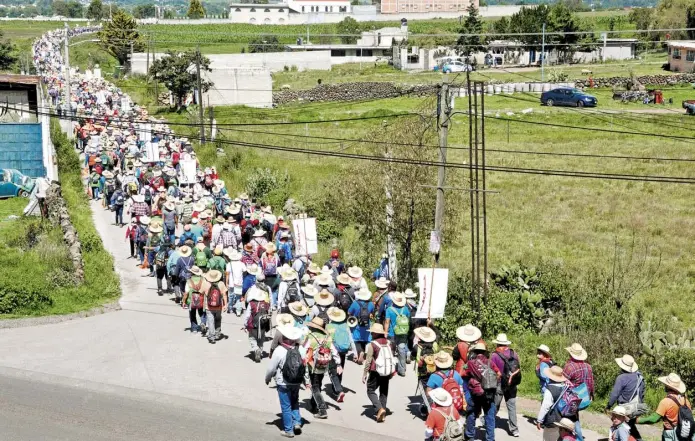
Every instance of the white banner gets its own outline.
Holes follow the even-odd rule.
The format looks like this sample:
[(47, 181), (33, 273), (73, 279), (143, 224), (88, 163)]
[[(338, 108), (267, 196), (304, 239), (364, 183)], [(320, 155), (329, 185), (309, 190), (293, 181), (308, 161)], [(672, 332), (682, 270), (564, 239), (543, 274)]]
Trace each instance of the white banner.
[(316, 218), (305, 218), (303, 219), (296, 219), (292, 221), (294, 230), (294, 236), (296, 255), (310, 255), (318, 253), (318, 244), (316, 228)]
[(418, 306), (415, 318), (443, 318), (447, 301), (448, 281), (448, 269), (438, 268), (418, 268), (419, 294)]
[(159, 153), (158, 142), (151, 142), (147, 141), (145, 144), (143, 154), (144, 154), (143, 161), (148, 163), (157, 162), (159, 161)]
[(191, 159), (180, 160), (181, 172), (181, 184), (195, 184), (196, 180), (196, 161)]

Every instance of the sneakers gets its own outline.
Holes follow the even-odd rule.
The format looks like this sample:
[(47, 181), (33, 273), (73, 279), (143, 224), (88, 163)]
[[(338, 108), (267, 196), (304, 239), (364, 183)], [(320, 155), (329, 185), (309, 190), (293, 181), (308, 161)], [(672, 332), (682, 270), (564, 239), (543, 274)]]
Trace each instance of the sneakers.
[(254, 358), (257, 364), (261, 362), (262, 355), (262, 351), (260, 349), (256, 349), (256, 350), (254, 354)]
[(520, 433), (517, 431), (513, 432), (511, 434), (512, 437), (520, 437)]
[(338, 394), (337, 399), (336, 401), (340, 403), (344, 402), (345, 394), (344, 392), (340, 392), (342, 393)]
[(288, 438), (294, 438), (295, 435), (294, 434), (289, 432), (283, 432), (285, 431), (281, 432), (281, 436)]
[(295, 435), (300, 435), (302, 432), (302, 426), (298, 424), (295, 424), (293, 430)]
[(381, 423), (385, 421), (386, 415), (386, 409), (382, 408), (377, 412), (376, 417), (376, 421), (379, 423)]
[(319, 411), (319, 413), (315, 414), (314, 417), (318, 419), (327, 419), (327, 414), (325, 410), (323, 411)]

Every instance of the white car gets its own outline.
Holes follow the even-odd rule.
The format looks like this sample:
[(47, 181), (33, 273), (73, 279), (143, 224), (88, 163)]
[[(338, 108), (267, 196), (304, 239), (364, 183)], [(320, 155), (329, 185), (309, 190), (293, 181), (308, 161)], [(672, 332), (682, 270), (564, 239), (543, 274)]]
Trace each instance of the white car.
[(456, 60), (443, 64), (441, 69), (443, 73), (461, 72), (474, 71), (473, 66), (462, 61)]

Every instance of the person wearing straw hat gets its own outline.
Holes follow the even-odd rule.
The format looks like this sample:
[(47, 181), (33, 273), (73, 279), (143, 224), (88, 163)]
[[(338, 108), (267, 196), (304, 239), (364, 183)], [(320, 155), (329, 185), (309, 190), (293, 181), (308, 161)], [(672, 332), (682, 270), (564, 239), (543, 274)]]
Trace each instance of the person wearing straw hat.
[(307, 308), (312, 309), (315, 303), (314, 297), (318, 294), (318, 291), (312, 284), (308, 284), (301, 287), (302, 301), (307, 307)]
[(556, 364), (552, 358), (549, 347), (544, 344), (542, 344), (537, 347), (537, 356), (536, 375), (539, 381), (541, 396), (544, 394), (546, 388), (549, 381), (545, 375), (545, 371)]
[(356, 266), (348, 267), (347, 273), (350, 278), (350, 284), (355, 292), (363, 288), (368, 289), (368, 285), (366, 281), (363, 276), (363, 271), (360, 267)]
[(191, 220), (190, 229), (191, 233), (193, 233), (195, 238), (195, 242), (197, 243), (199, 239), (203, 239), (203, 236), (204, 232), (203, 228), (199, 223), (200, 221), (198, 217), (193, 217)]
[[(340, 366), (344, 371), (346, 356), (350, 353), (356, 354), (356, 348), (347, 321), (347, 314), (342, 309), (335, 307), (331, 307), (328, 311), (328, 316), (330, 321), (326, 326), (326, 330), (331, 337), (338, 354), (340, 361)], [(331, 361), (329, 368), (329, 372), (337, 402), (343, 402), (345, 396), (342, 386), (343, 375), (337, 373), (338, 364)]]
[[(496, 414), (495, 397), (496, 391), (499, 386), (499, 380), (501, 373), (495, 364), (491, 363), (485, 343), (479, 341), (470, 348), (469, 360), (465, 371), (463, 377), (468, 378), (468, 385), (472, 398), (472, 402), (473, 406), (468, 408), (467, 412), (466, 431), (465, 437), (468, 439), (473, 438), (475, 434), (475, 420), (482, 412), (484, 415), (484, 423), (487, 441), (494, 441), (494, 435)], [(497, 386), (492, 389), (483, 388), (484, 378), (484, 372), (489, 372), (490, 368), (497, 374)]]
[(216, 246), (212, 252), (212, 258), (208, 262), (208, 270), (216, 270), (220, 271), (224, 275), (226, 271), (227, 263), (224, 257), (224, 249), (220, 246)]
[(115, 225), (122, 226), (124, 225), (123, 218), (123, 213), (126, 200), (126, 196), (121, 188), (117, 187), (114, 190), (109, 201), (110, 204), (113, 208), (115, 215)]
[[(676, 430), (679, 426), (680, 408), (684, 406), (691, 410), (691, 404), (685, 395), (687, 388), (679, 375), (675, 373), (671, 373), (666, 376), (659, 377), (658, 381), (664, 385), (666, 396), (659, 403), (656, 410), (652, 414), (643, 416), (637, 418), (637, 424), (653, 424), (663, 420), (662, 441), (679, 441), (682, 439), (676, 434)], [(691, 439), (695, 438), (692, 433), (693, 428), (691, 420), (691, 430), (690, 435)]]
[(354, 289), (351, 285), (351, 279), (346, 272), (338, 275), (335, 281), (336, 285), (336, 305), (340, 308), (346, 313), (354, 301)]
[[(559, 428), (554, 424), (563, 419), (555, 404), (561, 397), (567, 385), (567, 379), (563, 374), (563, 370), (561, 366), (553, 366), (545, 370), (544, 374), (549, 380), (548, 384), (544, 392), (542, 402), (536, 420), (537, 429), (543, 431), (543, 441), (558, 441)], [(569, 421), (569, 426), (574, 433), (574, 421)]]
[(390, 297), (392, 302), (391, 306), (386, 309), (384, 327), (387, 331), (388, 338), (393, 341), (397, 348), (398, 352), (397, 356), (398, 358), (397, 371), (399, 376), (404, 377), (406, 371), (407, 339), (410, 327), (410, 310), (407, 308), (405, 296), (401, 293), (397, 292), (393, 292)]
[[(432, 412), (429, 414), (425, 423), (425, 439), (436, 441), (447, 431), (452, 435), (458, 434), (458, 438), (462, 438), (464, 421), (461, 415), (454, 405), (452, 396), (448, 391), (440, 387), (429, 391), (428, 396), (432, 402)], [(452, 424), (458, 427), (447, 427)]]
[(185, 224), (183, 227), (183, 231), (179, 237), (179, 242), (178, 240), (179, 245), (187, 245), (193, 247), (196, 243), (196, 236), (192, 230), (191, 232), (191, 224)]
[(232, 225), (225, 221), (222, 225), (221, 230), (219, 234), (216, 239), (212, 242), (215, 246), (220, 245), (226, 249), (230, 248), (234, 249), (238, 249), (240, 243), (241, 243), (239, 239), (235, 233)]
[(162, 284), (162, 279), (166, 279), (166, 292), (171, 292), (172, 290), (171, 280), (167, 270), (167, 263), (171, 252), (171, 241), (170, 243), (166, 237), (155, 250), (154, 264), (157, 281), (157, 289), (159, 297), (163, 295)]
[[(260, 363), (263, 356), (263, 346), (265, 335), (270, 329), (270, 306), (267, 293), (262, 289), (258, 288), (258, 282), (246, 292), (247, 307), (241, 321), (245, 324), (243, 329), (247, 330), (251, 353), (251, 357), (256, 363)], [(257, 273), (257, 278), (262, 277), (262, 273)], [(249, 270), (255, 270), (250, 267)]]
[(193, 250), (195, 265), (199, 267), (203, 272), (207, 272), (209, 266), (209, 262), (213, 256), (211, 250), (206, 246), (202, 237), (198, 237), (196, 241), (197, 242)]
[(243, 305), (240, 300), (243, 293), (243, 286), (244, 274), (246, 267), (241, 261), (241, 253), (234, 249), (229, 248), (223, 251), (224, 255), (230, 260), (226, 263), (225, 270), (226, 275), (225, 279), (229, 290), (228, 297), (228, 308), (227, 313), (231, 313), (233, 309), (237, 317), (241, 315), (243, 309)]
[[(184, 296), (181, 303), (184, 309), (188, 306), (189, 312), (189, 316), (191, 327), (190, 329), (191, 333), (200, 332), (203, 336), (207, 333), (205, 307), (205, 301), (210, 285), (204, 277), (201, 269), (194, 265), (190, 270), (191, 277), (187, 281), (184, 292)], [(199, 316), (201, 323), (198, 325), (196, 314)]]
[(362, 288), (355, 293), (355, 299), (347, 312), (347, 316), (354, 319), (354, 326), (352, 326), (352, 337), (356, 347), (357, 355), (356, 361), (358, 365), (364, 362), (365, 351), (371, 336), (369, 332), (371, 325), (375, 307), (372, 301), (372, 294), (368, 289)]
[(180, 256), (173, 271), (179, 282), (179, 291), (177, 294), (177, 302), (181, 300), (181, 296), (185, 293), (186, 285), (192, 274), (191, 270), (194, 265), (194, 259), (192, 255), (192, 249), (187, 245), (182, 245), (179, 249)]
[[(594, 380), (592, 366), (586, 361), (588, 355), (584, 348), (578, 343), (574, 343), (565, 349), (569, 353), (570, 357), (564, 367), (563, 373), (573, 387), (577, 387), (585, 383), (592, 402), (594, 397)], [(584, 441), (580, 422), (578, 415), (574, 432), (578, 441)]]
[(140, 216), (138, 221), (139, 225), (136, 233), (136, 237), (135, 241), (138, 252), (140, 263), (135, 265), (144, 269), (144, 266), (146, 254), (144, 248), (148, 240), (149, 234), (148, 227), (150, 223), (150, 219), (149, 216)]
[[(309, 328), (304, 324), (308, 310), (304, 304), (300, 302), (292, 302), (288, 308), (289, 313), (280, 313), (275, 316), (276, 323), (276, 327), (285, 326), (292, 326), (302, 330), (302, 337), (300, 343), (304, 342), (303, 337), (309, 334)], [(281, 343), (280, 334), (275, 332), (273, 340), (271, 343), (270, 352), (271, 356), (272, 356), (274, 349)]]
[(224, 216), (222, 214), (218, 214), (214, 221), (211, 232), (211, 244), (217, 244), (220, 235), (223, 228), (223, 225), (225, 222)]
[(144, 196), (140, 194), (132, 195), (132, 200), (133, 202), (130, 207), (129, 212), (130, 216), (138, 219), (143, 216), (149, 216), (151, 212), (149, 205), (145, 201)]
[(291, 234), (289, 230), (282, 229), (277, 233), (275, 244), (277, 248), (279, 257), (282, 264), (288, 264), (292, 262), (294, 258), (293, 247), (293, 242), (291, 239)]
[[(630, 355), (625, 354), (621, 357), (615, 359), (616, 363), (620, 368), (621, 372), (616, 379), (606, 407), (606, 412), (615, 405), (628, 405), (627, 407), (634, 409), (636, 404), (643, 403), (646, 387), (644, 379), (634, 358)], [(641, 436), (636, 426), (636, 417), (634, 418), (628, 418), (629, 433), (637, 440), (641, 440)]]
[(434, 363), (436, 367), (436, 371), (430, 375), (425, 388), (428, 393), (433, 390), (442, 387), (446, 389), (456, 401), (455, 406), (457, 410), (462, 411), (466, 409), (466, 403), (464, 403), (463, 388), (463, 378), (453, 368), (453, 359), (451, 355), (444, 351), (438, 351), (434, 356)]
[(637, 438), (630, 436), (630, 427), (627, 422), (629, 418), (627, 411), (623, 406), (618, 405), (612, 410), (609, 413), (611, 420), (611, 426), (609, 432), (610, 433), (609, 438), (610, 441), (635, 441)]
[(563, 418), (559, 421), (554, 423), (554, 427), (558, 428), (558, 437), (555, 439), (558, 441), (576, 441), (576, 435), (574, 429), (574, 422), (567, 418)]
[(177, 263), (181, 255), (178, 248), (172, 241), (170, 248), (169, 256), (166, 263), (166, 268), (167, 276), (170, 280), (174, 295), (175, 295), (175, 301), (178, 302), (182, 295), (181, 294), (178, 275), (176, 273), (176, 269)]
[(260, 262), (260, 267), (262, 268), (266, 281), (266, 285), (270, 287), (272, 291), (272, 296), (271, 309), (274, 311), (278, 309), (278, 290), (280, 282), (278, 276), (278, 269), (280, 266), (280, 260), (276, 253), (277, 247), (272, 243), (266, 243), (265, 247), (265, 251), (261, 257)]
[(330, 292), (335, 295), (336, 290), (335, 287), (335, 283), (330, 273), (331, 270), (327, 267), (324, 267), (318, 275), (314, 279), (313, 286), (319, 291), (326, 290)]
[(310, 331), (305, 340), (304, 347), (307, 353), (307, 364), (309, 375), (312, 395), (311, 402), (311, 412), (319, 419), (327, 419), (327, 406), (323, 398), (321, 391), (325, 374), (329, 367), (331, 360), (338, 365), (336, 370), (339, 375), (343, 373), (338, 353), (333, 343), (332, 337), (325, 329), (325, 321), (319, 317), (314, 317), (311, 321), (306, 323)]
[[(383, 422), (387, 414), (387, 402), (389, 390), (389, 384), (391, 379), (396, 373), (394, 356), (396, 348), (392, 341), (388, 340), (383, 325), (374, 322), (369, 329), (371, 340), (367, 346), (364, 366), (362, 378), (362, 382), (367, 384), (367, 395), (371, 402), (376, 412), (376, 422)], [(375, 393), (378, 388), (379, 394)]]
[[(300, 412), (299, 393), (301, 384), (306, 381), (306, 358), (299, 349), (299, 341), (303, 335), (300, 329), (292, 326), (278, 326), (276, 334), (280, 337), (280, 342), (272, 353), (265, 375), (265, 383), (269, 386), (271, 379), (275, 381), (281, 409), (283, 430), (282, 435), (289, 438), (301, 434), (303, 422)], [(291, 363), (285, 370), (285, 362)], [(289, 378), (288, 375), (293, 375), (297, 378)]]
[(226, 294), (227, 290), (225, 283), (222, 280), (223, 272), (215, 269), (209, 271), (203, 276), (210, 285), (206, 294), (205, 300), (207, 324), (209, 331), (207, 336), (209, 343), (213, 344), (217, 341), (224, 337), (221, 331), (222, 317), (222, 310), (227, 308), (227, 298)]
[[(479, 328), (469, 323), (456, 329), (456, 334), (458, 341), (452, 352), (452, 356), (455, 362), (455, 369), (459, 374), (463, 375), (468, 359), (468, 355), (470, 348), (478, 342), (482, 340), (482, 333)], [(469, 395), (466, 384), (466, 388), (467, 398)], [(467, 379), (464, 377), (464, 383), (467, 383)], [(466, 399), (470, 404), (470, 398)]]
[[(102, 177), (99, 171), (95, 169), (90, 175), (89, 180), (92, 197), (93, 200), (98, 200), (99, 198), (100, 191), (102, 187)], [(96, 158), (99, 159), (101, 158)]]
[(162, 235), (163, 229), (160, 223), (157, 221), (150, 223), (147, 240), (144, 249), (147, 253), (147, 259), (150, 273), (147, 275), (150, 277), (155, 277), (155, 258), (156, 252), (160, 245), (164, 240)]
[(490, 361), (496, 366), (498, 371), (502, 373), (500, 384), (495, 396), (495, 407), (498, 414), (500, 407), (503, 398), (508, 411), (508, 426), (509, 432), (512, 437), (519, 437), (516, 407), (517, 387), (521, 382), (521, 373), (519, 357), (510, 347), (512, 343), (508, 338), (506, 334), (501, 333), (491, 342), (496, 345), (495, 351), (491, 354)]
[(291, 303), (301, 301), (302, 297), (300, 285), (298, 278), (298, 274), (290, 267), (285, 267), (280, 273), (281, 281), (278, 288), (278, 306), (281, 312), (288, 312), (288, 305)]
[(315, 303), (312, 307), (310, 311), (310, 318), (319, 317), (327, 323), (329, 321), (327, 313), (329, 307), (334, 306), (335, 302), (335, 298), (327, 289), (322, 289), (319, 293), (314, 296), (314, 301)]

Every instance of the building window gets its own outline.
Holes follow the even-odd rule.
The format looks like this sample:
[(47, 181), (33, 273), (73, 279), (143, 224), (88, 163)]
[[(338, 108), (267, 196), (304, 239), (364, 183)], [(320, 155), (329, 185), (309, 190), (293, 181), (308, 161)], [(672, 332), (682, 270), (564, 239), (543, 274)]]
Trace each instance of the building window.
[(673, 48), (672, 53), (672, 58), (677, 59), (681, 59), (681, 57), (680, 48)]
[(373, 56), (373, 51), (370, 49), (362, 49), (359, 51), (359, 55), (363, 57), (369, 57)]
[(285, 21), (285, 19), (283, 18), (279, 18), (278, 22), (280, 23), (284, 23)]
[(251, 12), (256, 12), (256, 9), (255, 8), (251, 8), (250, 11)]
[(257, 21), (256, 20), (255, 18), (251, 18), (250, 21), (251, 24), (253, 24)]
[(283, 7), (282, 9), (281, 7), (278, 11), (279, 13), (283, 13), (284, 11)]
[(690, 62), (694, 62), (695, 60), (695, 51), (691, 50), (687, 50), (686, 55), (686, 61)]
[(335, 49), (331, 50), (331, 57), (345, 57), (346, 55), (346, 51), (344, 50), (340, 50)]
[(269, 24), (271, 23), (271, 19), (270, 18), (266, 18), (264, 21), (265, 24)]
[(303, 5), (301, 9), (303, 13), (304, 11), (305, 13), (305, 8)]
[(264, 8), (264, 12), (271, 12), (270, 9), (266, 8), (265, 10)]
[(240, 8), (236, 8), (235, 11), (236, 12), (241, 12), (241, 9)]
[(330, 12), (333, 12), (333, 6), (330, 6)]

